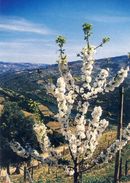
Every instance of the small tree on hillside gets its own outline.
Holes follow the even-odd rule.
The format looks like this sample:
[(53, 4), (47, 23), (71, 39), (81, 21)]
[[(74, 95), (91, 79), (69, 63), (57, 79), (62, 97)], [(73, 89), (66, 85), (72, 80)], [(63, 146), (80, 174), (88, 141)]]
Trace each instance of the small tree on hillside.
[[(68, 175), (73, 175), (74, 179), (74, 183), (80, 182), (82, 173), (90, 169), (98, 164), (107, 163), (114, 156), (117, 151), (125, 146), (127, 142), (130, 138), (130, 123), (127, 127), (123, 132), (123, 138), (121, 142), (117, 140), (112, 144), (103, 152), (101, 152), (96, 158), (92, 158), (98, 144), (99, 139), (107, 127), (109, 123), (107, 120), (102, 118), (103, 111), (101, 106), (95, 106), (91, 114), (91, 118), (88, 120), (88, 110), (90, 106), (90, 101), (91, 101), (98, 97), (99, 94), (107, 93), (112, 91), (122, 83), (127, 76), (130, 67), (121, 68), (116, 75), (116, 76), (109, 80), (109, 69), (101, 69), (99, 73), (94, 78), (92, 77), (94, 64), (95, 63), (94, 56), (97, 49), (102, 46), (109, 41), (108, 37), (103, 38), (101, 44), (96, 47), (90, 44), (89, 39), (92, 33), (92, 25), (85, 23), (83, 26), (84, 35), (84, 39), (86, 43), (81, 52), (81, 53), (77, 55), (81, 58), (82, 62), (81, 74), (80, 81), (77, 82), (72, 75), (69, 68), (67, 60), (67, 56), (63, 47), (66, 41), (64, 37), (62, 36), (57, 37), (56, 42), (59, 47), (59, 57), (58, 62), (59, 70), (61, 75), (58, 79), (56, 85), (50, 83), (47, 88), (48, 92), (56, 98), (58, 106), (58, 110), (57, 118), (61, 125), (61, 133), (65, 138), (68, 145), (69, 153), (72, 161), (66, 167), (66, 171)], [(72, 118), (72, 110), (76, 108), (76, 115)]]
[[(39, 157), (38, 152), (42, 152), (45, 148), (43, 144), (41, 144), (45, 141), (46, 143), (46, 139), (42, 139), (44, 135), (44, 131), (46, 131), (44, 124), (37, 123), (33, 120), (30, 118), (26, 118), (21, 110), (17, 104), (18, 103), (12, 102), (5, 102), (3, 112), (0, 119), (0, 137), (1, 141), (0, 156), (1, 154), (0, 165), (3, 167), (8, 167), (8, 174), (9, 172), (9, 165), (16, 165), (25, 161), (30, 160), (31, 156), (31, 154), (34, 156)], [(15, 144), (19, 149), (17, 152), (17, 156), (14, 149), (11, 144)], [(14, 152), (12, 150), (13, 148)]]

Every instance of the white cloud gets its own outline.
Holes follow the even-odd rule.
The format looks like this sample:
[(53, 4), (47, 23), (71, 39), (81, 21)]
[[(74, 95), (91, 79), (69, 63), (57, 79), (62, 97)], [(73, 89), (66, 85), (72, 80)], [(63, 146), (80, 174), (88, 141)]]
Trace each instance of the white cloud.
[(25, 41), (19, 40), (20, 41), (16, 40), (18, 41), (7, 41), (5, 42), (1, 41), (0, 44), (0, 59), (1, 61), (18, 62), (22, 62), (39, 63), (46, 63), (51, 64), (56, 62), (56, 46), (52, 44), (49, 43), (51, 42), (44, 41), (40, 41), (38, 40), (34, 42), (33, 40), (29, 41), (30, 40)]
[[(1, 41), (0, 44), (0, 59), (1, 61), (18, 62), (22, 62), (39, 63), (43, 63), (52, 64), (56, 63), (56, 61), (58, 57), (58, 51), (57, 53), (58, 48), (53, 40), (49, 40), (41, 39), (43, 40), (35, 39), (18, 39), (20, 40), (10, 41)], [(100, 58), (109, 57), (127, 54), (130, 50), (129, 51), (130, 45), (130, 39), (129, 41), (128, 38), (123, 40), (116, 43), (112, 43), (106, 44), (103, 48), (99, 48), (96, 55), (96, 58)], [(78, 52), (79, 53), (83, 46), (82, 42), (74, 41), (70, 41), (69, 43), (65, 45), (66, 52), (68, 56), (68, 61), (72, 61), (80, 59), (76, 56)]]
[(130, 17), (128, 16), (119, 16), (105, 15), (96, 15), (98, 16), (85, 17), (89, 20), (91, 20), (96, 22), (107, 23), (121, 23), (130, 22)]
[(36, 24), (23, 18), (13, 17), (0, 17), (0, 31), (6, 31), (21, 32), (26, 32), (33, 33), (37, 34), (46, 35), (54, 34), (54, 32), (45, 26), (44, 26), (40, 24)]
[[(1, 41), (0, 44), (0, 60), (4, 61), (15, 62), (21, 62), (40, 63), (46, 63), (51, 64), (56, 63), (56, 61), (58, 57), (58, 48), (56, 44), (53, 40), (46, 40), (45, 38), (41, 40), (37, 39), (30, 38), (26, 39), (17, 39), (14, 41)], [(73, 61), (79, 59), (76, 55), (79, 53), (82, 47), (82, 45), (77, 43), (76, 41), (69, 42), (71, 43), (66, 44), (65, 47), (68, 57), (69, 62), (70, 61)]]

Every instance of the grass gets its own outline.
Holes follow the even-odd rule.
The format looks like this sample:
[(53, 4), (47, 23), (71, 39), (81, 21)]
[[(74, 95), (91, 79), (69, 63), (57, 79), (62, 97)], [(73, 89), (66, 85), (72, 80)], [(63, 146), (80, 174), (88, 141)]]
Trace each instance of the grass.
[[(67, 177), (63, 169), (59, 168), (57, 168), (54, 166), (49, 167), (46, 165), (43, 166), (40, 166), (40, 167), (34, 170), (34, 178), (35, 182), (34, 183), (58, 183), (72, 183), (72, 177)], [(114, 158), (113, 161), (108, 164), (105, 164), (101, 166), (97, 166), (90, 171), (84, 174), (83, 177), (83, 183), (112, 183), (113, 179), (114, 171)], [(110, 130), (106, 132), (105, 132), (99, 141), (99, 144), (97, 149), (94, 155), (96, 157), (99, 152), (104, 149), (105, 149), (115, 140), (116, 136), (116, 131), (114, 130)], [(124, 176), (125, 165), (125, 161), (129, 159), (130, 159), (130, 144), (128, 144), (126, 148), (122, 151), (122, 157), (123, 161), (122, 172)], [(22, 183), (23, 181), (23, 174), (21, 171), (21, 175), (11, 175), (11, 179), (13, 183)], [(129, 175), (128, 177), (123, 176), (122, 178), (122, 182), (126, 182), (126, 181), (130, 180), (130, 179)], [(69, 157), (67, 153), (64, 157), (65, 159), (69, 159)], [(130, 162), (129, 164), (129, 169), (130, 167)]]
[[(40, 181), (40, 179), (44, 182), (46, 183), (46, 181), (50, 181), (54, 183), (57, 183), (61, 181), (63, 183), (72, 182), (72, 177), (70, 177), (66, 176), (64, 170), (62, 169), (57, 169), (54, 165), (53, 167), (49, 167), (46, 165), (34, 170), (34, 180), (36, 181)], [(115, 166), (111, 163), (104, 166), (98, 166), (90, 172), (87, 173), (87, 175), (84, 175), (84, 180), (85, 182), (90, 181), (91, 178), (96, 179), (94, 180), (95, 182), (98, 177), (101, 179), (102, 176), (103, 178), (107, 176), (113, 176), (113, 166)], [(110, 131), (105, 132), (99, 141), (99, 144), (96, 152), (94, 156), (96, 156), (102, 150), (108, 147), (109, 144), (113, 142), (116, 136), (116, 132), (111, 130), (112, 131), (108, 130)], [(17, 175), (12, 175), (11, 178), (13, 182), (14, 183), (18, 183), (21, 181), (23, 181), (23, 175), (15, 176)], [(67, 155), (64, 157), (68, 159), (70, 157)]]

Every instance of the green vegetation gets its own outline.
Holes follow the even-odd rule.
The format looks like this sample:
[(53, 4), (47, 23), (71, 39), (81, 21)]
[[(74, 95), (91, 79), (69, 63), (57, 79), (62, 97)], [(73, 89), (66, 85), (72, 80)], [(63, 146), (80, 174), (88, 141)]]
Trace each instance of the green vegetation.
[(56, 40), (56, 42), (59, 46), (61, 49), (66, 41), (64, 37), (62, 36), (58, 36)]
[(0, 137), (1, 143), (0, 150), (1, 158), (2, 156), (0, 163), (2, 167), (8, 167), (8, 173), (9, 171), (9, 166), (12, 165), (16, 166), (15, 165), (23, 163), (24, 161), (28, 161), (30, 159), (24, 160), (26, 159), (21, 158), (14, 153), (11, 149), (9, 143), (12, 141), (17, 141), (21, 143), (24, 147), (28, 144), (31, 148), (35, 147), (35, 149), (40, 150), (39, 145), (37, 141), (37, 139), (34, 133), (33, 128), (34, 121), (30, 118), (26, 118), (21, 110), (18, 106), (16, 102), (8, 102), (10, 101), (4, 103), (4, 109), (0, 119)]

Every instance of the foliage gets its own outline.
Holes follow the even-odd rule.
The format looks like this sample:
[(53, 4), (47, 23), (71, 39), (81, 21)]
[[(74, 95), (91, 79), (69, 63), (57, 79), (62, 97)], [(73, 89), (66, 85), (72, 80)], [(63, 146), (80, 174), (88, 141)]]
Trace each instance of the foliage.
[(3, 166), (7, 164), (5, 163), (16, 163), (25, 161), (25, 159), (23, 158), (21, 158), (14, 153), (10, 147), (9, 143), (12, 141), (19, 141), (24, 147), (28, 144), (27, 143), (33, 148), (34, 147), (39, 150), (39, 144), (38, 144), (36, 136), (33, 129), (33, 125), (34, 123), (32, 119), (28, 119), (24, 117), (24, 115), (21, 111), (16, 102), (5, 102), (4, 109), (4, 110), (1, 116), (0, 125), (0, 130), (1, 146), (1, 150), (2, 162), (1, 162)]
[(44, 183), (44, 181), (43, 181), (41, 176), (40, 176), (38, 181), (36, 182), (33, 183)]
[(57, 147), (61, 144), (64, 144), (65, 143), (65, 139), (62, 134), (54, 131), (53, 134), (48, 134), (48, 136), (50, 140), (52, 146)]
[(56, 40), (56, 43), (60, 46), (58, 47), (62, 48), (65, 42), (66, 42), (64, 37), (62, 36), (58, 36)]
[(122, 176), (121, 179), (122, 182), (129, 182), (130, 180), (130, 175), (128, 176)]
[[(2, 136), (6, 137), (9, 141), (12, 139), (16, 139), (20, 141), (23, 144), (28, 141), (32, 146), (36, 145), (34, 141), (35, 137), (34, 133), (33, 132), (33, 126), (34, 122), (33, 120), (29, 118), (30, 119), (25, 118), (25, 117), (21, 110), (18, 106), (17, 103), (13, 102), (6, 102), (4, 106), (4, 111), (2, 115), (1, 116), (1, 132)], [(26, 128), (26, 132), (25, 130)]]
[(100, 177), (95, 176), (87, 178), (84, 179), (84, 183), (113, 183), (113, 180), (109, 177)]

